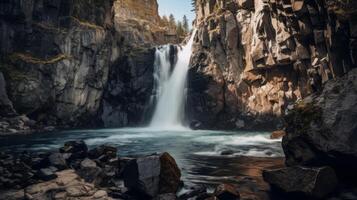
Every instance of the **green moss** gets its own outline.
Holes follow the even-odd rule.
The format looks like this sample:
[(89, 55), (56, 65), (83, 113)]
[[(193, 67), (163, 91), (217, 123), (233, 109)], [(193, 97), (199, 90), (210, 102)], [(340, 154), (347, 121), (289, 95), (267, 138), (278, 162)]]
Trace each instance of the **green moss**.
[(308, 131), (311, 127), (311, 123), (315, 123), (318, 124), (322, 123), (322, 110), (321, 108), (316, 106), (311, 103), (306, 104), (303, 102), (298, 102), (300, 103), (296, 104), (294, 110), (293, 110), (286, 116), (285, 120), (288, 125), (289, 126), (293, 126), (295, 131), (296, 131), (300, 134), (308, 132)]

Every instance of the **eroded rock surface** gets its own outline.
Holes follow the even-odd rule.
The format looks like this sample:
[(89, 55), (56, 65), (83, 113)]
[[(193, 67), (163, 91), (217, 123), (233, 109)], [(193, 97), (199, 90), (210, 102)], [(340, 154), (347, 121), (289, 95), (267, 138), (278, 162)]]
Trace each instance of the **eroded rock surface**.
[(269, 182), (275, 189), (279, 189), (286, 193), (290, 193), (292, 195), (302, 195), (315, 198), (321, 199), (334, 192), (337, 187), (338, 182), (337, 177), (333, 169), (329, 167), (314, 168), (294, 167), (288, 167), (290, 168), (277, 169), (279, 170), (264, 171), (263, 176), (265, 181)]
[(335, 81), (330, 81), (326, 84), (322, 93), (318, 95), (311, 96), (305, 99), (296, 105), (294, 110), (291, 111), (286, 118), (287, 129), (286, 130), (286, 135), (283, 139), (283, 146), (286, 157), (286, 163), (291, 166), (297, 164), (318, 166), (327, 164), (338, 169), (337, 173), (342, 172), (342, 173), (352, 171), (357, 167), (357, 153), (356, 151), (357, 143), (356, 139), (357, 135), (357, 125), (356, 121), (357, 117), (357, 71), (355, 68), (345, 76)]
[(314, 92), (321, 91), (322, 84), (347, 72), (356, 65), (356, 36), (355, 32), (356, 2), (352, 1), (345, 2), (339, 1), (309, 1), (299, 0), (293, 1), (271, 0), (226, 0), (196, 0), (198, 31), (189, 79), (188, 102), (188, 111), (191, 121), (199, 121), (208, 128), (247, 128), (270, 127), (274, 129), (290, 104)]
[[(36, 130), (53, 131), (57, 127), (116, 127), (142, 123), (146, 119), (142, 117), (148, 108), (153, 85), (154, 45), (170, 42), (177, 43), (175, 35), (168, 35), (168, 28), (161, 24), (156, 1), (138, 0), (134, 1), (120, 0), (103, 1), (99, 0), (59, 1), (15, 1), (0, 1), (0, 42), (0, 105), (2, 110), (0, 116), (0, 131), (5, 133), (22, 132)], [(18, 114), (26, 116), (32, 120), (30, 124), (21, 125), (22, 121), (11, 118)]]

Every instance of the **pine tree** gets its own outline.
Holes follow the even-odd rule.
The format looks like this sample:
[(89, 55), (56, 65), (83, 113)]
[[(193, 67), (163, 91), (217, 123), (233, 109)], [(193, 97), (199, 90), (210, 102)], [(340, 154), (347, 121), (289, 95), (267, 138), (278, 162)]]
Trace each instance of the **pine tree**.
[(193, 8), (192, 12), (193, 11), (196, 11), (197, 7), (196, 9), (196, 4), (197, 0), (191, 0), (191, 4)]
[(176, 31), (179, 38), (181, 38), (185, 36), (185, 34), (186, 34), (181, 21), (178, 21), (176, 25)]
[(185, 33), (186, 35), (189, 31), (189, 23), (187, 18), (185, 14), (183, 17), (182, 26)]
[(173, 14), (170, 14), (169, 19), (169, 24), (170, 28), (176, 28), (176, 22), (175, 18)]

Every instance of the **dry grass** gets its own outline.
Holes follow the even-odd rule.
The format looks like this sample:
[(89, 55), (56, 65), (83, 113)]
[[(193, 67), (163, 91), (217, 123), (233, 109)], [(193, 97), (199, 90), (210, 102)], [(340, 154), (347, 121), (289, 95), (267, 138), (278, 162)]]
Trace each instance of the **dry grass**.
[(24, 62), (34, 64), (53, 64), (65, 59), (70, 59), (70, 56), (64, 54), (60, 54), (48, 59), (42, 59), (34, 57), (33, 56), (29, 54), (19, 53), (15, 53), (11, 55), (10, 58), (13, 59), (17, 60), (18, 59)]
[(103, 30), (105, 29), (101, 26), (96, 25), (85, 21), (81, 21), (81, 20), (72, 16), (70, 18), (80, 25), (88, 28), (97, 29)]

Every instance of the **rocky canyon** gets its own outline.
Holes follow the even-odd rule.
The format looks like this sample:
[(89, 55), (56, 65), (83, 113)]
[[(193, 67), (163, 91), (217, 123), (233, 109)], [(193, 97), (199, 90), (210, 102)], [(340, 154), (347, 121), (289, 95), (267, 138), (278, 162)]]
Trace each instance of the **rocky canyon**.
[[(180, 34), (160, 12), (160, 1), (154, 0), (0, 0), (0, 199), (93, 199), (220, 200), (255, 199), (259, 200), (314, 199), (342, 200), (357, 199), (356, 180), (357, 150), (357, 0), (190, 0), (195, 17), (191, 31)], [(175, 27), (180, 23), (172, 19)]]

